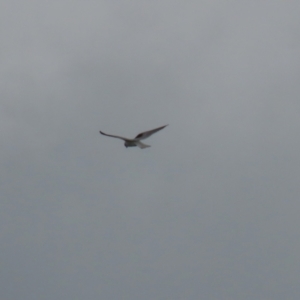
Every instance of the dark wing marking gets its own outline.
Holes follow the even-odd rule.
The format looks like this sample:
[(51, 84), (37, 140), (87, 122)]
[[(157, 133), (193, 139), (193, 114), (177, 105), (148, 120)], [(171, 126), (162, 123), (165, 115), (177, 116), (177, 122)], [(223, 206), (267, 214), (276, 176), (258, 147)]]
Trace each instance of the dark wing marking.
[(161, 130), (167, 126), (169, 125), (165, 125), (163, 126), (162, 126), (158, 128), (144, 132), (138, 134), (135, 138), (135, 139), (140, 140), (148, 138), (150, 136), (160, 130)]
[(100, 132), (99, 130), (100, 134), (107, 136), (121, 139), (125, 141), (129, 139), (119, 136), (107, 134), (101, 131)]

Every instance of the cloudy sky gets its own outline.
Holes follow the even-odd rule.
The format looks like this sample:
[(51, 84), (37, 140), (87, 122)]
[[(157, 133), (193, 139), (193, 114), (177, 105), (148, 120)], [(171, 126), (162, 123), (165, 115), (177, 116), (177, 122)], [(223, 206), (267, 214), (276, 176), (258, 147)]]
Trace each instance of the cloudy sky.
[[(298, 0), (241, 1), (205, 0), (192, 1), (162, 0), (95, 1), (65, 0), (1, 0), (0, 5), (1, 62), (0, 81), (1, 166), (0, 233), (0, 283), (1, 299), (10, 300), (82, 300), (102, 299), (185, 300), (203, 299), (214, 300), (300, 300), (300, 217), (300, 136), (300, 18), (300, 4)], [(139, 133), (166, 124), (170, 125), (147, 140), (151, 149), (125, 148), (122, 141), (101, 136), (98, 130), (131, 137)]]

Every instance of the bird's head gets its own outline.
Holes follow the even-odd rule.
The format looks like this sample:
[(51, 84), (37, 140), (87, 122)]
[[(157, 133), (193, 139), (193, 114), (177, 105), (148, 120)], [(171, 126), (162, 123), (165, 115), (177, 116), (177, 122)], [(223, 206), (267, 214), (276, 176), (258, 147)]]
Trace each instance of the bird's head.
[(125, 141), (124, 145), (126, 148), (129, 147), (135, 147), (136, 146), (135, 142), (129, 140), (130, 141), (126, 140), (128, 141)]

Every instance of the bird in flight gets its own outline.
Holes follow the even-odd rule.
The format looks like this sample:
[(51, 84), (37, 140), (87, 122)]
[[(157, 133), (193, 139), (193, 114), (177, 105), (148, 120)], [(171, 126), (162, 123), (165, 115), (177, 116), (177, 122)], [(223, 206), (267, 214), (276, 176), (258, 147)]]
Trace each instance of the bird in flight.
[(140, 141), (149, 137), (153, 134), (164, 128), (169, 125), (165, 125), (154, 129), (140, 133), (133, 139), (129, 139), (124, 137), (113, 135), (107, 134), (101, 131), (100, 130), (100, 134), (107, 136), (116, 138), (121, 139), (125, 141), (124, 145), (126, 148), (129, 147), (133, 147), (137, 146), (141, 149), (143, 149), (151, 146), (143, 143)]

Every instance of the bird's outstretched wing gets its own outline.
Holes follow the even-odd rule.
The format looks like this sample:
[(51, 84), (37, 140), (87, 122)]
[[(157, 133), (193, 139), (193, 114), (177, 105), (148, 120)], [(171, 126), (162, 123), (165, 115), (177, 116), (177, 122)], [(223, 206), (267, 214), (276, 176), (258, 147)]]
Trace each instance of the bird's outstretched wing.
[(135, 140), (142, 140), (147, 138), (158, 131), (161, 130), (167, 126), (169, 125), (165, 125), (163, 126), (162, 126), (158, 128), (144, 132), (138, 134), (135, 138)]
[(100, 134), (111, 137), (116, 138), (118, 138), (124, 140), (124, 141), (128, 140), (130, 140), (124, 137), (113, 135), (107, 134), (101, 131), (100, 132), (99, 130)]

